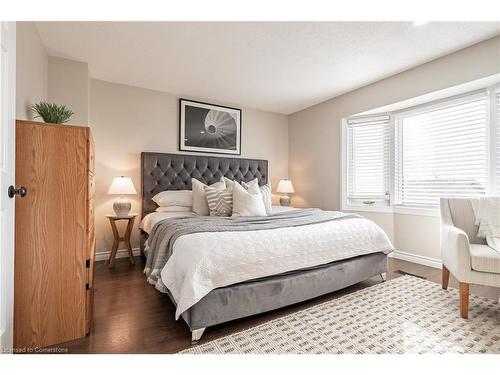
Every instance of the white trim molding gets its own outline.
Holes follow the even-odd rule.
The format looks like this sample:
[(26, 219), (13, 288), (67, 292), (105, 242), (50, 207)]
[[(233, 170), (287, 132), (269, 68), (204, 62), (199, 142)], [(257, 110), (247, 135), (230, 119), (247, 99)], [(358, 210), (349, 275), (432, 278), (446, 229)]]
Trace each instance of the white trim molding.
[(442, 267), (442, 263), (440, 259), (433, 258), (415, 254), (410, 253), (398, 250), (396, 250), (390, 254), (389, 253), (389, 257), (406, 261), (427, 266), (434, 268), (441, 269)]
[[(99, 261), (108, 260), (110, 255), (110, 251), (102, 251), (100, 252), (96, 252), (95, 255), (94, 259), (95, 261)], [(128, 253), (127, 249), (119, 249), (117, 251), (115, 259), (128, 257)], [(139, 248), (133, 248), (132, 250), (134, 257), (139, 255), (140, 257), (141, 253)]]

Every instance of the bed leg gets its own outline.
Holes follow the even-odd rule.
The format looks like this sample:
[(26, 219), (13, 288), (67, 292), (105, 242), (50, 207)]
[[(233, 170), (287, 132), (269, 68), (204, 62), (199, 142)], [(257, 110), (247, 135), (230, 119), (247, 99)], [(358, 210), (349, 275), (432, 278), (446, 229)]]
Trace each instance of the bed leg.
[(192, 338), (191, 343), (196, 345), (201, 338), (206, 328), (201, 328), (199, 329), (194, 330), (190, 333), (192, 333)]
[(385, 282), (386, 280), (386, 273), (384, 272), (385, 273), (380, 273), (380, 276), (382, 280), (382, 282)]

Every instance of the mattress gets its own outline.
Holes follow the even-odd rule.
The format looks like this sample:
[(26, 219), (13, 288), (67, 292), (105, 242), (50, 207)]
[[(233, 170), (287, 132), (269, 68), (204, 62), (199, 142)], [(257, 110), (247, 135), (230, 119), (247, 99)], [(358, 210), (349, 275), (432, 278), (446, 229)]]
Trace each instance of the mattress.
[[(145, 216), (141, 222), (139, 228), (148, 234), (150, 234), (152, 229), (156, 223), (168, 218), (198, 216), (193, 212), (153, 212)], [(279, 213), (294, 210), (298, 210), (299, 208), (279, 206), (272, 206), (272, 213)]]
[(150, 234), (152, 229), (154, 225), (163, 220), (168, 218), (198, 216), (193, 212), (154, 212), (145, 216), (142, 220), (140, 224), (139, 228), (148, 234)]

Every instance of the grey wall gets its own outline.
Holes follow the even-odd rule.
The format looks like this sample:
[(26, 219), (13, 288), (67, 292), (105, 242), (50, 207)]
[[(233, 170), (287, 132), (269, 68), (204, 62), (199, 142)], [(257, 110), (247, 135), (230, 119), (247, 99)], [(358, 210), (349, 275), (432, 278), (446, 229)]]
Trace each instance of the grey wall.
[(29, 109), (34, 103), (47, 100), (48, 90), (48, 76), (47, 71), (48, 61), (48, 57), (39, 35), (34, 23), (30, 22), (16, 22), (16, 118), (23, 120), (33, 120), (33, 114)]
[[(294, 204), (300, 206), (311, 206), (329, 209), (340, 209), (341, 169), (341, 119), (351, 115), (489, 76), (500, 73), (500, 37), (496, 37), (372, 84), (298, 112), (289, 116), (289, 156), (290, 174), (297, 192), (294, 198)], [(399, 215), (372, 213), (365, 215), (379, 224), (391, 235), (396, 247), (401, 250), (423, 256), (439, 259), (439, 219), (434, 217), (418, 217), (414, 215)]]
[[(140, 155), (141, 151), (178, 152), (178, 102), (179, 96), (135, 87), (90, 79), (90, 122), (95, 142), (96, 156), (96, 196), (95, 200), (97, 251), (109, 251), (112, 245), (112, 232), (104, 215), (113, 212), (112, 203), (115, 197), (106, 194), (114, 176), (124, 175), (131, 176), (138, 193), (140, 188)], [(242, 157), (269, 159), (271, 182), (275, 188), (279, 180), (288, 176), (288, 116), (255, 110), (242, 108)], [(140, 213), (140, 195), (132, 198), (132, 211)], [(132, 247), (139, 247), (137, 230), (133, 232)], [(218, 103), (230, 105), (232, 103)]]
[(86, 63), (50, 56), (48, 57), (48, 101), (56, 103), (60, 105), (65, 105), (74, 112), (69, 122), (73, 124), (87, 125), (89, 121), (89, 83), (88, 64)]
[[(16, 22), (17, 39), (16, 44), (16, 118), (24, 120), (33, 120), (34, 114), (29, 108), (34, 104), (41, 101), (47, 101), (66, 105), (76, 113), (69, 121), (73, 124), (88, 124), (88, 64), (70, 60), (48, 56), (40, 38), (34, 22)], [(42, 121), (40, 118), (35, 120)]]

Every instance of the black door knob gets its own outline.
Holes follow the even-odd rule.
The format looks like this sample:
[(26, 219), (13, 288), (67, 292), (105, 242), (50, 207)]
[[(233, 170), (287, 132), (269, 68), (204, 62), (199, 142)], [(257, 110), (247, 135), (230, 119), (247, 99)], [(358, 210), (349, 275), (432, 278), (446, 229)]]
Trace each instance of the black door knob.
[(27, 190), (24, 186), (20, 186), (22, 187), (16, 189), (15, 187), (11, 185), (8, 189), (8, 195), (11, 199), (12, 198), (16, 195), (23, 197), (27, 194)]

